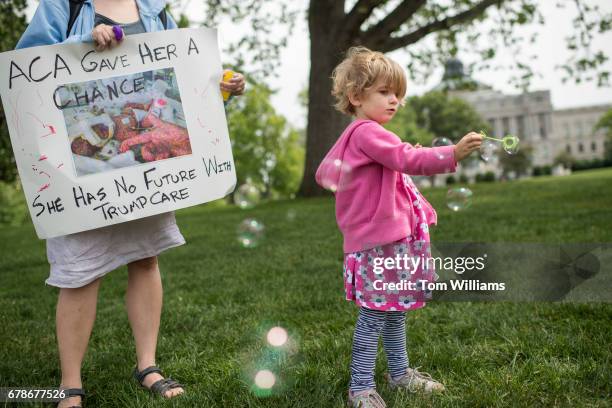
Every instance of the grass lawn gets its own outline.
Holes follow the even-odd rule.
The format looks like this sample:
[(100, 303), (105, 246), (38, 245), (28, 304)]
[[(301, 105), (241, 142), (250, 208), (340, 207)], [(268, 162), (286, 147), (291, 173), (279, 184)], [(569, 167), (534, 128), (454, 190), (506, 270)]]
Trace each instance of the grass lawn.
[[(88, 394), (87, 406), (153, 407), (162, 406), (217, 407), (342, 407), (345, 401), (356, 306), (343, 300), (341, 269), (341, 238), (335, 223), (332, 199), (325, 198), (265, 203), (251, 210), (202, 206), (180, 211), (176, 217), (188, 244), (165, 253), (159, 258), (166, 292), (157, 362), (167, 374), (187, 385), (187, 395), (172, 401), (163, 401), (144, 393), (130, 377), (135, 360), (132, 339), (123, 303), (126, 280), (125, 267), (105, 277), (99, 297), (97, 320), (83, 368), (84, 385)], [(430, 396), (394, 392), (384, 384), (385, 358), (380, 350), (376, 376), (379, 391), (390, 407), (553, 407), (608, 407), (612, 405), (612, 304), (586, 303), (433, 303), (408, 315), (407, 324), (410, 362), (447, 385), (445, 394)], [(612, 169), (587, 171), (563, 178), (542, 177), (524, 181), (471, 185), (474, 195), (472, 207), (454, 214), (445, 207), (445, 189), (434, 189), (423, 192), (438, 211), (439, 226), (432, 228), (432, 242), (612, 242)], [(60, 379), (54, 324), (57, 289), (43, 285), (48, 273), (44, 242), (37, 239), (31, 226), (6, 228), (0, 231), (0, 386), (56, 387)], [(246, 217), (255, 217), (266, 225), (265, 237), (256, 249), (242, 248), (236, 240), (236, 226)], [(279, 374), (271, 396), (258, 396), (251, 388), (251, 373), (267, 367)], [(265, 347), (265, 330), (277, 325), (287, 328), (292, 339), (290, 347), (277, 351)]]

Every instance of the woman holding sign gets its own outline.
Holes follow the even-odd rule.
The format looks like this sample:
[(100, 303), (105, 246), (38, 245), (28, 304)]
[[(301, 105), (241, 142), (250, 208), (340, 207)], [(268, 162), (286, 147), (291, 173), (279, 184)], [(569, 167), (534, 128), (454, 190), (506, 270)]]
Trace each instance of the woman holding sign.
[[(47, 254), (51, 269), (46, 283), (60, 288), (56, 315), (57, 335), (62, 377), (61, 386), (70, 397), (60, 402), (60, 407), (81, 406), (84, 395), (81, 379), (81, 366), (95, 320), (97, 297), (101, 279), (106, 273), (127, 264), (128, 274), (128, 286), (126, 296), (128, 316), (134, 337), (137, 359), (134, 375), (142, 386), (168, 399), (184, 392), (182, 386), (170, 378), (164, 378), (155, 364), (156, 349), (162, 305), (162, 284), (156, 256), (164, 250), (184, 244), (185, 241), (176, 224), (174, 212), (155, 216), (47, 240)], [(177, 28), (176, 22), (164, 11), (166, 0), (41, 0), (33, 18), (16, 48), (75, 42), (93, 42), (98, 53), (120, 45), (125, 37), (133, 34)], [(221, 91), (236, 95), (244, 93), (245, 82), (242, 74), (235, 74), (232, 79), (220, 81)]]

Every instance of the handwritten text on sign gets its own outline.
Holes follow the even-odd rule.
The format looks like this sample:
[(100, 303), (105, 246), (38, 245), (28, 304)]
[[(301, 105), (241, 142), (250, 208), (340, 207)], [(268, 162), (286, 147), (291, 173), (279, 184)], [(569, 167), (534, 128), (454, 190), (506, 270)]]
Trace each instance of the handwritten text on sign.
[(69, 234), (175, 210), (221, 198), (233, 190), (236, 178), (224, 109), (218, 84), (222, 74), (215, 31), (207, 29), (183, 29), (129, 36), (115, 49), (98, 53), (88, 44), (61, 44), (27, 49), (0, 54), (0, 90), (19, 172), (30, 211), (38, 236), (44, 238)]

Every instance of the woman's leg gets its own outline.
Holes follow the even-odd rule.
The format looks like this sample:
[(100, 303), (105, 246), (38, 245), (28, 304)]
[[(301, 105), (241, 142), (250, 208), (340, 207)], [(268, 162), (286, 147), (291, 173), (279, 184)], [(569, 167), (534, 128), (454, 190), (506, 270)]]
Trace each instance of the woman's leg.
[(406, 344), (406, 330), (405, 325), (406, 317), (406, 313), (402, 311), (390, 311), (386, 313), (384, 326), (382, 330), (383, 345), (387, 357), (388, 365), (388, 371), (392, 378), (396, 379), (405, 374), (408, 367), (408, 360)]
[[(126, 303), (128, 316), (135, 340), (138, 370), (141, 371), (145, 368), (155, 364), (156, 348), (161, 316), (163, 295), (161, 278), (158, 266), (157, 257), (150, 257), (128, 264), (128, 287), (126, 297)], [(156, 373), (151, 373), (145, 377), (143, 383), (147, 388), (164, 377)], [(166, 392), (165, 397), (170, 397), (183, 393), (183, 388), (175, 388)]]
[[(61, 288), (59, 293), (56, 311), (56, 326), (62, 379), (61, 388), (82, 388), (81, 373), (81, 366), (87, 347), (96, 316), (97, 296), (101, 280), (99, 279), (81, 288)], [(72, 397), (61, 402), (60, 407), (80, 405), (80, 397)]]
[(361, 307), (358, 318), (354, 334), (351, 368), (351, 379), (349, 388), (352, 393), (375, 388), (374, 375), (374, 371), (379, 337), (385, 321), (385, 312)]

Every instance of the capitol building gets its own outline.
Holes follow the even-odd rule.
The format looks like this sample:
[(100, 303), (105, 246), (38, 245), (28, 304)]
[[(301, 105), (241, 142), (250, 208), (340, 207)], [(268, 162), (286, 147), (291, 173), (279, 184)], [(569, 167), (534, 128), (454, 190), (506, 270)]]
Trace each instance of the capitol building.
[(577, 160), (588, 160), (604, 158), (605, 150), (604, 145), (606, 137), (604, 130), (594, 131), (595, 126), (601, 117), (612, 108), (612, 104), (597, 105), (564, 109), (556, 109), (552, 106), (550, 91), (537, 91), (514, 95), (504, 94), (487, 85), (475, 81), (463, 72), (463, 64), (457, 59), (452, 59), (447, 62), (443, 81), (435, 88), (447, 90), (449, 95), (461, 98), (470, 104), (490, 125), (493, 130), (492, 136), (500, 138), (510, 133), (519, 137), (522, 145), (529, 144), (533, 149), (532, 166), (552, 165), (556, 157), (564, 151)]

